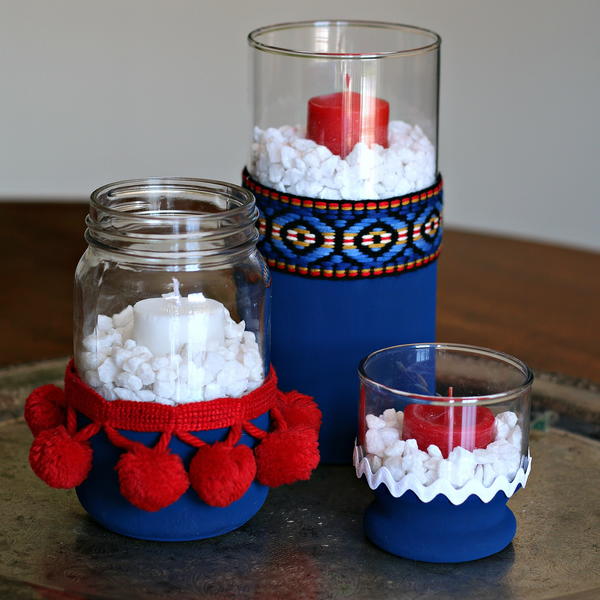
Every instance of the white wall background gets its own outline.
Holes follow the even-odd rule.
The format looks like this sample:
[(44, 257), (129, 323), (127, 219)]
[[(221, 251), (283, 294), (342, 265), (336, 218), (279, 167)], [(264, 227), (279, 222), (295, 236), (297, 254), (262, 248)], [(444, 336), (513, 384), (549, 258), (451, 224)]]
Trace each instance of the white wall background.
[(367, 18), (416, 24), (436, 30), (443, 38), (440, 139), (440, 165), (447, 184), (446, 222), (455, 226), (600, 250), (600, 195), (596, 181), (600, 166), (600, 0), (305, 0), (296, 3), (283, 0), (218, 1), (182, 0), (0, 0), (0, 199), (30, 198), (83, 199), (96, 186), (119, 179), (152, 175), (185, 175), (237, 181), (246, 156), (249, 115), (245, 34), (254, 27), (275, 22), (311, 18)]

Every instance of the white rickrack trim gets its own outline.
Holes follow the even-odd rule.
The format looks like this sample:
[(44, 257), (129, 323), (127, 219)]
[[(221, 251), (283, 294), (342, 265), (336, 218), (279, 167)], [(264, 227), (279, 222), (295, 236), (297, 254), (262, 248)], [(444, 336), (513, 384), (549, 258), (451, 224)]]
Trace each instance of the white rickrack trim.
[(364, 475), (370, 488), (374, 490), (381, 484), (386, 485), (392, 496), (398, 498), (408, 491), (413, 491), (420, 500), (426, 503), (431, 501), (438, 495), (442, 495), (448, 498), (453, 505), (463, 504), (470, 495), (476, 495), (485, 503), (489, 502), (501, 490), (509, 499), (520, 485), (525, 487), (531, 468), (532, 461), (529, 451), (526, 472), (521, 466), (511, 482), (503, 475), (497, 476), (490, 486), (486, 487), (479, 481), (472, 479), (459, 489), (454, 488), (448, 479), (438, 479), (426, 487), (419, 481), (414, 474), (409, 473), (399, 481), (395, 480), (387, 467), (383, 466), (373, 473), (369, 462), (363, 454), (361, 446), (356, 445), (354, 451), (354, 464), (358, 479)]

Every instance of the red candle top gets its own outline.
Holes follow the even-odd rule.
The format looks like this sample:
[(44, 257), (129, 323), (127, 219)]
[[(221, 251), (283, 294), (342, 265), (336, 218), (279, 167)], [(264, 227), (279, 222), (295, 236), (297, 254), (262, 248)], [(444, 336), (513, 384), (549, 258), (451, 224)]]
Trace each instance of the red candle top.
[(388, 142), (389, 102), (373, 96), (362, 95), (356, 92), (345, 91), (311, 98), (308, 103), (307, 137), (319, 144), (327, 147), (334, 155), (338, 155), (344, 158), (351, 152), (356, 143), (363, 142), (368, 145), (375, 143), (387, 148)]
[(419, 449), (426, 451), (428, 446), (433, 444), (439, 447), (442, 453), (446, 459), (454, 447), (461, 446), (469, 450), (476, 448), (485, 448), (490, 443), (494, 441), (494, 430), (495, 418), (491, 410), (484, 406), (472, 407), (449, 407), (414, 404), (407, 406), (404, 412), (403, 431), (402, 435), (403, 439), (416, 439)]

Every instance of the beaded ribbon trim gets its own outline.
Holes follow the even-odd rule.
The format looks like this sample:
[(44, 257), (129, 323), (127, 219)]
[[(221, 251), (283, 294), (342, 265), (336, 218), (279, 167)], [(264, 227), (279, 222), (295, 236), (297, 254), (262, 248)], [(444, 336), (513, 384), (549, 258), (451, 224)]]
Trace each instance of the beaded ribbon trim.
[(425, 266), (439, 256), (442, 233), (443, 182), (440, 174), (434, 185), (416, 193), (390, 199), (369, 201), (334, 201), (286, 195), (260, 184), (244, 168), (242, 185), (254, 193), (261, 215), (259, 221), (260, 242), (259, 247), (271, 268), (302, 276), (315, 278), (348, 279), (398, 274)]

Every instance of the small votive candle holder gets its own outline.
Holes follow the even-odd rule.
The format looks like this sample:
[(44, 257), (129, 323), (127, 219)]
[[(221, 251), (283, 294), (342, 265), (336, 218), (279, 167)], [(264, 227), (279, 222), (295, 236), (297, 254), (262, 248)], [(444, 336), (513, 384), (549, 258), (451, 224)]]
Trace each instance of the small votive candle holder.
[(518, 359), (494, 350), (458, 344), (430, 343), (401, 345), (378, 350), (362, 360), (359, 366), (360, 388), (359, 431), (354, 457), (357, 476), (364, 477), (376, 496), (365, 513), (364, 524), (366, 536), (379, 547), (398, 556), (428, 562), (460, 562), (478, 559), (498, 552), (510, 544), (516, 533), (516, 519), (505, 503), (519, 488), (525, 486), (531, 467), (528, 440), (530, 397), (533, 375), (530, 369)]

